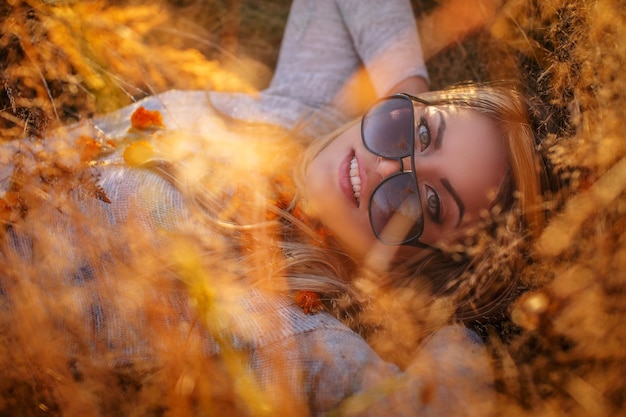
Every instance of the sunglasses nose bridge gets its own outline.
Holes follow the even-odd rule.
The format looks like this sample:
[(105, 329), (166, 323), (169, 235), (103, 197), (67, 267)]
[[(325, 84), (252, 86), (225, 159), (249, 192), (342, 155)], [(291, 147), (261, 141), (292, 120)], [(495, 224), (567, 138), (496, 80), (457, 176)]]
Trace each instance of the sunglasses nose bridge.
[(411, 156), (406, 156), (400, 160), (400, 168), (401, 172), (411, 172), (413, 171), (412, 166)]
[[(379, 156), (377, 158), (376, 172), (384, 179), (390, 176), (399, 172), (402, 172), (407, 169), (407, 165), (403, 161), (402, 159), (391, 159)], [(408, 169), (410, 169), (410, 159), (409, 161)]]

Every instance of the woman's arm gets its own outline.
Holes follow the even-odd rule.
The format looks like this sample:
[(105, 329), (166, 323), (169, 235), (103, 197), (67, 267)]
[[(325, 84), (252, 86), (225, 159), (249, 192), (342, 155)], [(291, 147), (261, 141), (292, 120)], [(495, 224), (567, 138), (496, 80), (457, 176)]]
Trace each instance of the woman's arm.
[(218, 112), (234, 119), (250, 122), (276, 125), (295, 130), (299, 137), (318, 138), (326, 135), (363, 113), (366, 106), (377, 97), (400, 91), (416, 94), (427, 89), (427, 75), (410, 0), (293, 0), (274, 75), (268, 88), (256, 95), (210, 92), (211, 103)]
[(412, 9), (409, 0), (388, 0), (384, 2), (373, 0), (295, 0), (292, 5), (275, 74), (270, 87), (266, 92), (295, 98), (309, 105), (320, 108), (331, 105), (350, 117), (358, 115), (373, 98), (397, 91), (407, 91), (417, 93), (427, 88), (427, 72)]
[(259, 348), (252, 356), (252, 366), (262, 386), (268, 388), (267, 397), (290, 396), (299, 403), (307, 404), (312, 416), (332, 415), (370, 417), (405, 416), (442, 416), (485, 417), (492, 414), (494, 397), (491, 367), (485, 347), (475, 334), (460, 326), (443, 327), (431, 337), (416, 354), (412, 364), (403, 372), (394, 365), (384, 361), (355, 333), (322, 314), (315, 316), (300, 316), (292, 322), (294, 327), (308, 329)]
[(418, 95), (429, 90), (428, 81), (424, 77), (418, 76), (412, 76), (403, 80), (390, 89), (387, 94), (402, 93), (407, 93), (413, 95)]
[(387, 95), (404, 81), (414, 78), (422, 78), (424, 83), (429, 78), (423, 55), (421, 42), (418, 32), (412, 6), (408, 0), (398, 0), (381, 2), (372, 0), (336, 0), (344, 22), (351, 36), (354, 46), (370, 77), (377, 96)]

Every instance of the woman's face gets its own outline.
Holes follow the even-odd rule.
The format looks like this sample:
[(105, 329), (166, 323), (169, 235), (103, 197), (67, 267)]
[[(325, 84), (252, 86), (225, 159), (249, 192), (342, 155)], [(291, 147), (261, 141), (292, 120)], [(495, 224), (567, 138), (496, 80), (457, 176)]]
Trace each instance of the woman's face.
[[(485, 116), (473, 110), (451, 106), (428, 106), (416, 105), (415, 110), (416, 130), (414, 156), (415, 170), (423, 214), (423, 231), (419, 242), (433, 246), (458, 239), (463, 235), (463, 231), (480, 219), (482, 211), (488, 210), (504, 177), (508, 165), (505, 147), (495, 124)], [(362, 259), (375, 247), (380, 247), (370, 225), (369, 214), (370, 197), (374, 189), (389, 176), (400, 171), (399, 160), (386, 159), (372, 153), (365, 147), (361, 138), (361, 123), (355, 123), (316, 155), (307, 168), (305, 178), (307, 199), (325, 226), (352, 255)], [(404, 171), (411, 169), (410, 156), (403, 159)]]

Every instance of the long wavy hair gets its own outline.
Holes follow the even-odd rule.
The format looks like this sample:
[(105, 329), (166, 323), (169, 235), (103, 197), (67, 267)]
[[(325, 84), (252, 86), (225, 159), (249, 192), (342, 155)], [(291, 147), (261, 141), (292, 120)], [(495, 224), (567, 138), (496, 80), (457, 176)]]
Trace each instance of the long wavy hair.
[[(244, 137), (253, 132), (258, 141), (244, 141), (236, 154), (239, 161), (246, 155), (263, 155), (254, 171), (258, 174), (253, 179), (249, 174), (249, 166), (244, 166), (241, 174), (236, 171), (237, 163), (215, 171), (231, 173), (227, 180), (222, 173), (209, 183), (202, 183), (202, 191), (191, 194), (199, 198), (201, 213), (221, 213), (217, 222), (210, 220), (210, 227), (226, 238), (228, 249), (224, 253), (237, 254), (243, 279), (263, 277), (264, 282), (276, 289), (316, 291), (339, 316), (360, 312), (362, 305), (372, 298), (358, 286), (359, 280), (372, 276), (360, 260), (353, 259), (324, 229), (323, 225), (312, 215), (307, 215), (306, 204), (299, 190), (305, 189), (304, 174), (311, 160), (356, 120), (325, 137), (314, 139), (305, 146), (285, 146), (294, 139), (290, 132), (270, 127), (261, 135), (259, 126), (236, 123), (232, 126)], [(526, 243), (542, 229), (541, 187), (542, 169), (529, 119), (529, 106), (523, 95), (510, 86), (465, 84), (439, 91), (429, 92), (419, 97), (431, 105), (451, 105), (480, 113), (496, 123), (506, 147), (509, 166), (490, 211), (468, 238), (448, 249), (394, 262), (384, 274), (375, 274), (376, 286), (383, 289), (416, 289), (434, 298), (447, 299), (457, 319), (470, 320), (501, 312), (517, 288), (516, 273), (524, 259)], [(237, 185), (238, 200), (224, 200), (224, 183)], [(266, 212), (272, 212), (272, 227), (264, 227)], [(270, 256), (274, 260), (271, 274), (267, 270), (267, 260)], [(267, 199), (249, 197), (263, 192), (264, 188)], [(224, 148), (232, 155), (234, 145), (230, 142)], [(291, 178), (289, 169), (294, 169), (292, 184), (284, 178)], [(350, 312), (345, 310), (337, 305), (349, 306)], [(293, 164), (299, 153), (300, 163)], [(235, 217), (227, 219), (226, 211)]]

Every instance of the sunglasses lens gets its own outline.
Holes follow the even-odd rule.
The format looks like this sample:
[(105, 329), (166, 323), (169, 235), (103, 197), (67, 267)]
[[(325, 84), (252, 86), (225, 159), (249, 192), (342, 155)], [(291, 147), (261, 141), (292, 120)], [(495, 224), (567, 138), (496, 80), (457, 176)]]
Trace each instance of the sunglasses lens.
[(365, 146), (372, 152), (383, 157), (392, 158), (405, 157), (409, 155), (413, 145), (414, 121), (413, 106), (410, 99), (401, 97), (391, 97), (381, 101), (369, 109), (363, 118), (362, 125), (362, 135)]
[(386, 244), (402, 244), (421, 236), (423, 229), (423, 216), (416, 182), (412, 173), (402, 173), (388, 178), (375, 189), (370, 200), (370, 219), (373, 230), (379, 240)]

